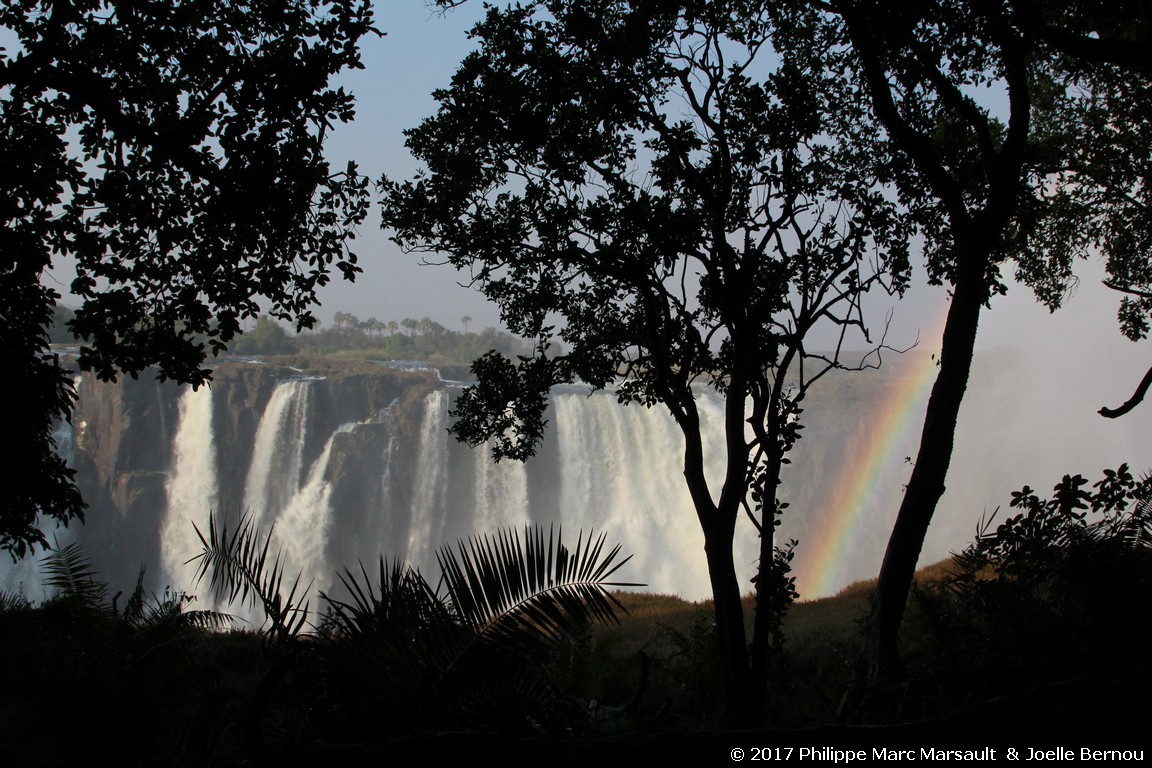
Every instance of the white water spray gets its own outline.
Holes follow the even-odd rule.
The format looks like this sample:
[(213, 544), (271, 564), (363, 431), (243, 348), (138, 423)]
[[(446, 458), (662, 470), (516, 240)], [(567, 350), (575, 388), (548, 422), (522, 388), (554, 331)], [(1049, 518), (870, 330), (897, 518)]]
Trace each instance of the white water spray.
[(211, 389), (205, 386), (195, 390), (188, 387), (180, 397), (178, 425), (173, 442), (173, 460), (165, 486), (168, 503), (160, 533), (163, 574), (167, 584), (178, 590), (191, 591), (195, 568), (187, 561), (199, 554), (203, 548), (192, 523), (206, 534), (209, 516), (219, 505), (217, 479), (216, 452), (213, 424), (213, 402)]
[(355, 424), (344, 424), (328, 440), (321, 454), (312, 465), (305, 483), (289, 501), (274, 522), (272, 546), (282, 554), (285, 565), (285, 599), (296, 574), (300, 574), (301, 590), (311, 584), (326, 590), (336, 564), (329, 565), (324, 557), (330, 531), (331, 513), (330, 497), (332, 489), (327, 474), (334, 444), (340, 434), (350, 431)]
[(448, 396), (444, 390), (436, 390), (426, 395), (417, 458), (415, 483), (412, 498), (411, 521), (407, 546), (402, 554), (409, 563), (423, 569), (434, 563), (434, 550), (443, 537), (445, 519), (442, 513), (445, 506), (447, 465), (447, 446), (449, 437), (444, 426), (447, 418)]
[(256, 525), (265, 527), (278, 517), (287, 504), (300, 492), (303, 451), (307, 433), (311, 389), (309, 380), (295, 379), (279, 383), (265, 408), (258, 427), (244, 494), (244, 509)]

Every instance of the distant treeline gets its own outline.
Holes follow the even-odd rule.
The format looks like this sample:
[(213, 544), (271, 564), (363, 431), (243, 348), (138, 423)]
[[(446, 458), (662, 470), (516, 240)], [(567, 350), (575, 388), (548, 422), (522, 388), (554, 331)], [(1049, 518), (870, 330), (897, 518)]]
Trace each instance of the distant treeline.
[(75, 314), (74, 310), (65, 306), (57, 304), (54, 308), (52, 325), (48, 328), (49, 342), (53, 344), (74, 344), (76, 339), (69, 329), (67, 323), (72, 319)]
[[(294, 335), (272, 319), (262, 318), (229, 345), (229, 352), (242, 355), (343, 354), (351, 356), (425, 361), (436, 364), (468, 364), (493, 348), (511, 357), (526, 352), (524, 340), (490, 326), (476, 333), (466, 330), (472, 318), (462, 317), (463, 332), (451, 330), (429, 318), (382, 322), (373, 317), (363, 321), (353, 315), (337, 311), (331, 326)], [(73, 344), (77, 341), (66, 325), (75, 313), (71, 308), (57, 304), (48, 340), (54, 344)]]
[[(315, 331), (292, 335), (276, 322), (266, 318), (259, 319), (253, 328), (234, 341), (230, 351), (246, 355), (310, 354), (321, 355), (338, 353), (394, 359), (410, 359), (442, 364), (467, 364), (489, 350), (495, 349), (511, 356), (524, 353), (525, 345), (521, 339), (491, 327), (478, 332), (461, 332), (450, 330), (429, 318), (382, 322), (374, 318), (362, 321), (352, 314), (337, 312), (331, 326)], [(463, 322), (466, 329), (470, 318)]]

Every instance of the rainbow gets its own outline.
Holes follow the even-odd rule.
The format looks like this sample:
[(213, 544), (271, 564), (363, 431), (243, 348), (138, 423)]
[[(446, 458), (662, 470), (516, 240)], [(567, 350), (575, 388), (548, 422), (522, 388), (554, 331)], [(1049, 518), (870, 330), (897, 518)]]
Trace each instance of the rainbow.
[(797, 587), (803, 599), (813, 599), (827, 595), (842, 587), (844, 564), (850, 559), (852, 546), (864, 537), (867, 525), (874, 524), (877, 514), (890, 511), (874, 509), (878, 500), (883, 498), (880, 487), (896, 462), (903, 460), (897, 454), (907, 446), (908, 438), (920, 427), (929, 392), (936, 377), (939, 346), (947, 313), (947, 306), (921, 339), (921, 351), (910, 352), (908, 369), (895, 382), (876, 411), (868, 434), (861, 445), (853, 446), (853, 460), (846, 465), (825, 503), (819, 528), (809, 539), (811, 547), (797, 553)]

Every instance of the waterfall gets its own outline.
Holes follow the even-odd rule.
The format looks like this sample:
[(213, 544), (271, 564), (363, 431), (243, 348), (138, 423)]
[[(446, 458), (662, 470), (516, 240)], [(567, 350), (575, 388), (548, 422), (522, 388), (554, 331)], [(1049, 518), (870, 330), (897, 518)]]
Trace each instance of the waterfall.
[(160, 533), (163, 573), (167, 584), (177, 589), (192, 590), (193, 565), (186, 563), (203, 549), (192, 523), (207, 535), (208, 516), (219, 507), (216, 453), (213, 425), (213, 401), (211, 388), (204, 386), (196, 390), (187, 387), (179, 399), (178, 422), (173, 442), (173, 458), (165, 488), (167, 496), (167, 507)]
[(448, 447), (449, 436), (446, 431), (448, 400), (447, 392), (439, 388), (427, 395), (424, 401), (424, 411), (419, 436), (415, 483), (412, 499), (411, 520), (408, 540), (403, 552), (389, 553), (405, 557), (409, 563), (426, 569), (435, 562), (433, 554), (437, 545), (442, 542), (446, 517), (442, 512), (445, 506)]
[(266, 526), (276, 519), (284, 508), (300, 492), (303, 452), (307, 432), (311, 387), (311, 380), (293, 379), (278, 384), (261, 417), (257, 431), (244, 493), (244, 508), (257, 525)]
[[(539, 455), (525, 462), (492, 460), (490, 444), (469, 449), (447, 433), (453, 388), (438, 386), (418, 401), (412, 432), (403, 435), (395, 404), (333, 427), (331, 391), (321, 380), (297, 377), (277, 382), (253, 420), (247, 444), (219, 444), (213, 421), (213, 391), (185, 389), (179, 396), (171, 462), (164, 487), (167, 502), (159, 532), (163, 585), (205, 594), (207, 586), (192, 584), (193, 567), (184, 564), (202, 551), (192, 521), (205, 531), (209, 512), (224, 505), (234, 526), (236, 505), (226, 500), (237, 497), (263, 536), (272, 531), (272, 553), (281, 552), (288, 587), (299, 572), (302, 584), (328, 591), (338, 570), (382, 555), (401, 558), (433, 576), (437, 550), (472, 535), (523, 527), (530, 522), (560, 524), (569, 536), (602, 532), (634, 557), (626, 578), (647, 583), (652, 590), (700, 598), (709, 594), (702, 535), (682, 475), (683, 439), (673, 419), (662, 408), (621, 407), (611, 393), (556, 392), (552, 397), (549, 429)], [(698, 404), (708, 446), (714, 447), (722, 417), (721, 403), (712, 395), (702, 395)], [(744, 521), (737, 562), (750, 576), (756, 553), (756, 534)], [(249, 606), (217, 606), (258, 625), (263, 616)], [(221, 478), (223, 469), (236, 466), (241, 474), (230, 487)], [(723, 475), (715, 458), (705, 469), (713, 482)], [(328, 414), (321, 414), (318, 397), (324, 392)], [(228, 402), (247, 402), (247, 395), (230, 394)], [(312, 461), (307, 444), (324, 448)], [(376, 445), (376, 456), (356, 453)]]
[(473, 529), (477, 531), (495, 531), (509, 527), (521, 529), (529, 522), (528, 495), (528, 477), (526, 465), (520, 461), (506, 460), (496, 463), (491, 456), (491, 444), (474, 448), (474, 485), (475, 513)]
[(274, 523), (273, 545), (283, 556), (285, 565), (285, 598), (295, 576), (299, 572), (301, 588), (312, 584), (323, 590), (329, 590), (332, 573), (340, 565), (327, 562), (325, 556), (331, 518), (330, 498), (333, 487), (326, 477), (334, 443), (340, 434), (351, 431), (353, 424), (344, 424), (327, 441), (321, 454), (313, 464), (304, 483), (286, 504)]
[[(603, 531), (633, 557), (628, 571), (654, 591), (706, 597), (709, 581), (703, 553), (703, 537), (683, 475), (683, 437), (670, 414), (662, 409), (632, 405), (622, 408), (611, 394), (560, 393), (553, 396), (559, 452), (560, 478), (560, 518), (567, 530)], [(706, 465), (706, 477), (714, 484), (724, 473), (716, 458), (718, 452), (709, 450), (718, 438), (722, 411), (718, 400), (705, 394), (698, 401), (710, 463)], [(743, 547), (737, 558), (738, 568), (754, 560), (755, 546)]]
[[(72, 433), (63, 424), (57, 438), (62, 453), (74, 452), (79, 482), (91, 504), (87, 524), (60, 533), (79, 537), (101, 574), (114, 574), (114, 589), (131, 589), (136, 563), (150, 565), (148, 589), (159, 591), (168, 585), (205, 596), (206, 585), (193, 585), (187, 560), (202, 551), (191, 521), (203, 529), (212, 508), (224, 507), (232, 520), (245, 507), (263, 533), (274, 529), (273, 548), (282, 548), (286, 573), (327, 591), (342, 567), (372, 566), (378, 555), (405, 560), (435, 579), (437, 550), (464, 538), (530, 523), (563, 525), (566, 536), (600, 531), (634, 557), (620, 577), (696, 600), (710, 595), (702, 532), (683, 477), (684, 436), (665, 408), (618, 404), (614, 393), (560, 388), (551, 394), (544, 438), (528, 462), (492, 461), (489, 444), (470, 449), (447, 432), (457, 387), (421, 374), (330, 365), (328, 378), (309, 378), (298, 370), (225, 363), (216, 372), (212, 390), (129, 383), (85, 388)], [(830, 379), (804, 416), (805, 437), (793, 448), (779, 493), (789, 505), (777, 537), (800, 540), (793, 569), (808, 597), (834, 592), (852, 580), (874, 576), (909, 467), (898, 458), (911, 452), (903, 438), (916, 432), (914, 420), (901, 419), (900, 441), (884, 408), (913, 367)], [(995, 458), (987, 448), (1017, 406), (1001, 405), (974, 436), (959, 432), (957, 451), (968, 450), (971, 472), (956, 475), (949, 494), (961, 500), (938, 514), (922, 560), (929, 563), (966, 544), (982, 508), (992, 509), (1024, 482), (1049, 483), (1036, 467), (1017, 482), (1013, 459)], [(720, 493), (723, 410), (720, 396), (703, 390), (697, 397), (710, 493)], [(734, 560), (743, 585), (748, 589), (758, 556), (758, 532), (742, 514), (736, 524)], [(1129, 431), (1108, 437), (1124, 451), (1092, 445), (1100, 466), (1120, 464), (1144, 427), (1136, 421), (1119, 425)], [(24, 563), (17, 568), (0, 568), (0, 585), (33, 584)], [(973, 392), (1004, 397), (1025, 391), (1018, 387), (996, 388), (976, 378)], [(997, 476), (991, 492), (963, 478)], [(1084, 468), (1065, 454), (1056, 470)], [(1020, 457), (1040, 455), (1018, 447)]]

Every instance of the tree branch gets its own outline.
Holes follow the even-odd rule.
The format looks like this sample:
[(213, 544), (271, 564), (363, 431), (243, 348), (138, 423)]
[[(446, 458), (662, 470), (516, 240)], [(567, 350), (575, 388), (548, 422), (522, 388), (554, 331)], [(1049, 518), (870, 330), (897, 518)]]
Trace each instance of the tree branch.
[(1134, 409), (1144, 398), (1150, 386), (1152, 386), (1152, 367), (1150, 367), (1133, 394), (1126, 402), (1117, 408), (1113, 409), (1107, 407), (1103, 407), (1097, 412), (1102, 416), (1113, 419), (1124, 415)]

